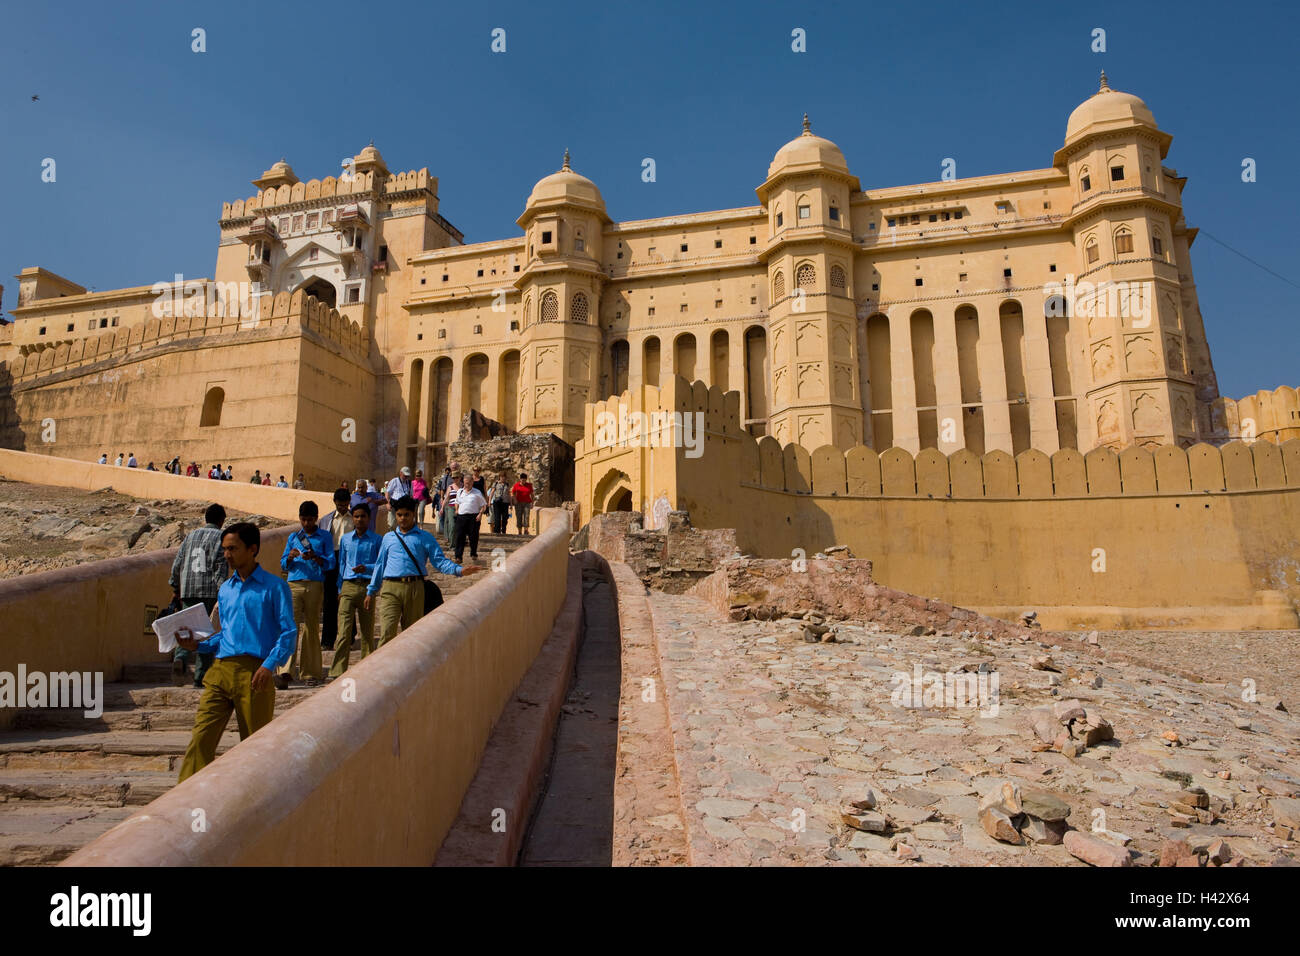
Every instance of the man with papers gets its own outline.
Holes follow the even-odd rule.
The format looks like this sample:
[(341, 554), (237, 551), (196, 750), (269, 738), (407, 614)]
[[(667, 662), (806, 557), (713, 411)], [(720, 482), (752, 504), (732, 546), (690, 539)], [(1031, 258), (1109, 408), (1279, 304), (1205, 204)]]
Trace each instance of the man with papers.
[(226, 528), (222, 536), (222, 552), (233, 573), (220, 588), (217, 600), (221, 629), (201, 642), (188, 627), (176, 635), (177, 644), (189, 650), (215, 654), (216, 660), (206, 675), (204, 689), (197, 710), (193, 735), (182, 764), (178, 783), (213, 761), (231, 712), (235, 713), (241, 741), (271, 721), (275, 702), (274, 671), (288, 661), (295, 648), (297, 633), (289, 587), (285, 581), (265, 571), (256, 563), (261, 541), (258, 527), (241, 521)]

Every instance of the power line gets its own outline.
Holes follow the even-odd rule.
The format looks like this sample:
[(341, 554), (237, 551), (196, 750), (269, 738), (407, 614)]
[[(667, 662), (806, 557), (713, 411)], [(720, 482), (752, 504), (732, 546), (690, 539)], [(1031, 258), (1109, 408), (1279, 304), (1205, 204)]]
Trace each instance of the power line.
[(1203, 229), (1199, 229), (1199, 234), (1203, 235), (1266, 272), (1300, 290), (1300, 285), (1234, 248)]

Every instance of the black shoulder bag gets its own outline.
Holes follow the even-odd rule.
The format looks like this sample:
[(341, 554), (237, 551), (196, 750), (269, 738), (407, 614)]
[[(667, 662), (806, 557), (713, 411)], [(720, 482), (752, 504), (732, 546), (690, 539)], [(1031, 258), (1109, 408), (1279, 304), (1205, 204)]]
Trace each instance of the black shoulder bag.
[(417, 568), (423, 579), (424, 589), (424, 611), (426, 615), (444, 603), (441, 591), (437, 584), (426, 576), (424, 568), (415, 558), (400, 533), (394, 532), (399, 542)]

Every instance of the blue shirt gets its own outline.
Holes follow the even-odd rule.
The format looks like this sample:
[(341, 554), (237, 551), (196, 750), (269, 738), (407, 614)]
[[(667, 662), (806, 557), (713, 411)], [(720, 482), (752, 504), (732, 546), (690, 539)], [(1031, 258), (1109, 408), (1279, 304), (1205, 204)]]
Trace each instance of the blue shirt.
[[(339, 572), (339, 585), (341, 590), (342, 582), (346, 580), (367, 580), (371, 577), (381, 545), (381, 537), (374, 532), (368, 529), (364, 536), (359, 536), (355, 530), (343, 535), (337, 556)], [(364, 569), (359, 573), (352, 569), (360, 565)]]
[(350, 501), (350, 508), (354, 508), (359, 504), (365, 504), (370, 508), (371, 524), (371, 529), (377, 526), (377, 516), (379, 504), (384, 501), (384, 496), (376, 492), (369, 492), (361, 493), (353, 491)]
[[(318, 527), (315, 533), (308, 535), (302, 528), (292, 534), (287, 541), (280, 564), (283, 570), (288, 572), (288, 581), (323, 581), (325, 572), (335, 567), (332, 536)], [(316, 554), (326, 559), (323, 564), (306, 558), (300, 554), (297, 558), (290, 558), (291, 549), (297, 548), (301, 553), (307, 550), (309, 544)]]
[[(415, 575), (424, 577), (426, 560), (438, 571), (449, 576), (461, 576), (461, 566), (445, 557), (433, 534), (414, 526), (411, 532), (398, 539), (399, 531), (395, 529), (386, 533), (383, 537), (368, 591), (372, 595), (379, 593), (383, 579)], [(411, 555), (418, 562), (418, 566), (412, 562)], [(409, 548), (411, 556), (406, 553)]]
[(262, 667), (273, 670), (287, 662), (293, 651), (298, 632), (292, 609), (292, 598), (288, 585), (282, 580), (267, 572), (259, 564), (245, 581), (235, 572), (222, 585), (217, 596), (221, 629), (197, 645), (201, 653), (215, 653), (218, 658), (248, 655), (262, 659)]

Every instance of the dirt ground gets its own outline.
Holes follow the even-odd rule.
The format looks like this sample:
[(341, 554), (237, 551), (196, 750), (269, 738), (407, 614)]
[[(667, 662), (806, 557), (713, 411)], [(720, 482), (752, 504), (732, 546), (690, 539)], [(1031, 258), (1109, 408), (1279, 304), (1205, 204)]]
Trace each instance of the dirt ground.
[[(0, 578), (7, 578), (68, 567), (87, 562), (178, 546), (188, 532), (202, 525), (206, 503), (173, 499), (148, 501), (113, 492), (92, 492), (0, 480)], [(261, 528), (284, 523), (261, 515), (228, 510), (227, 521), (250, 520)]]

